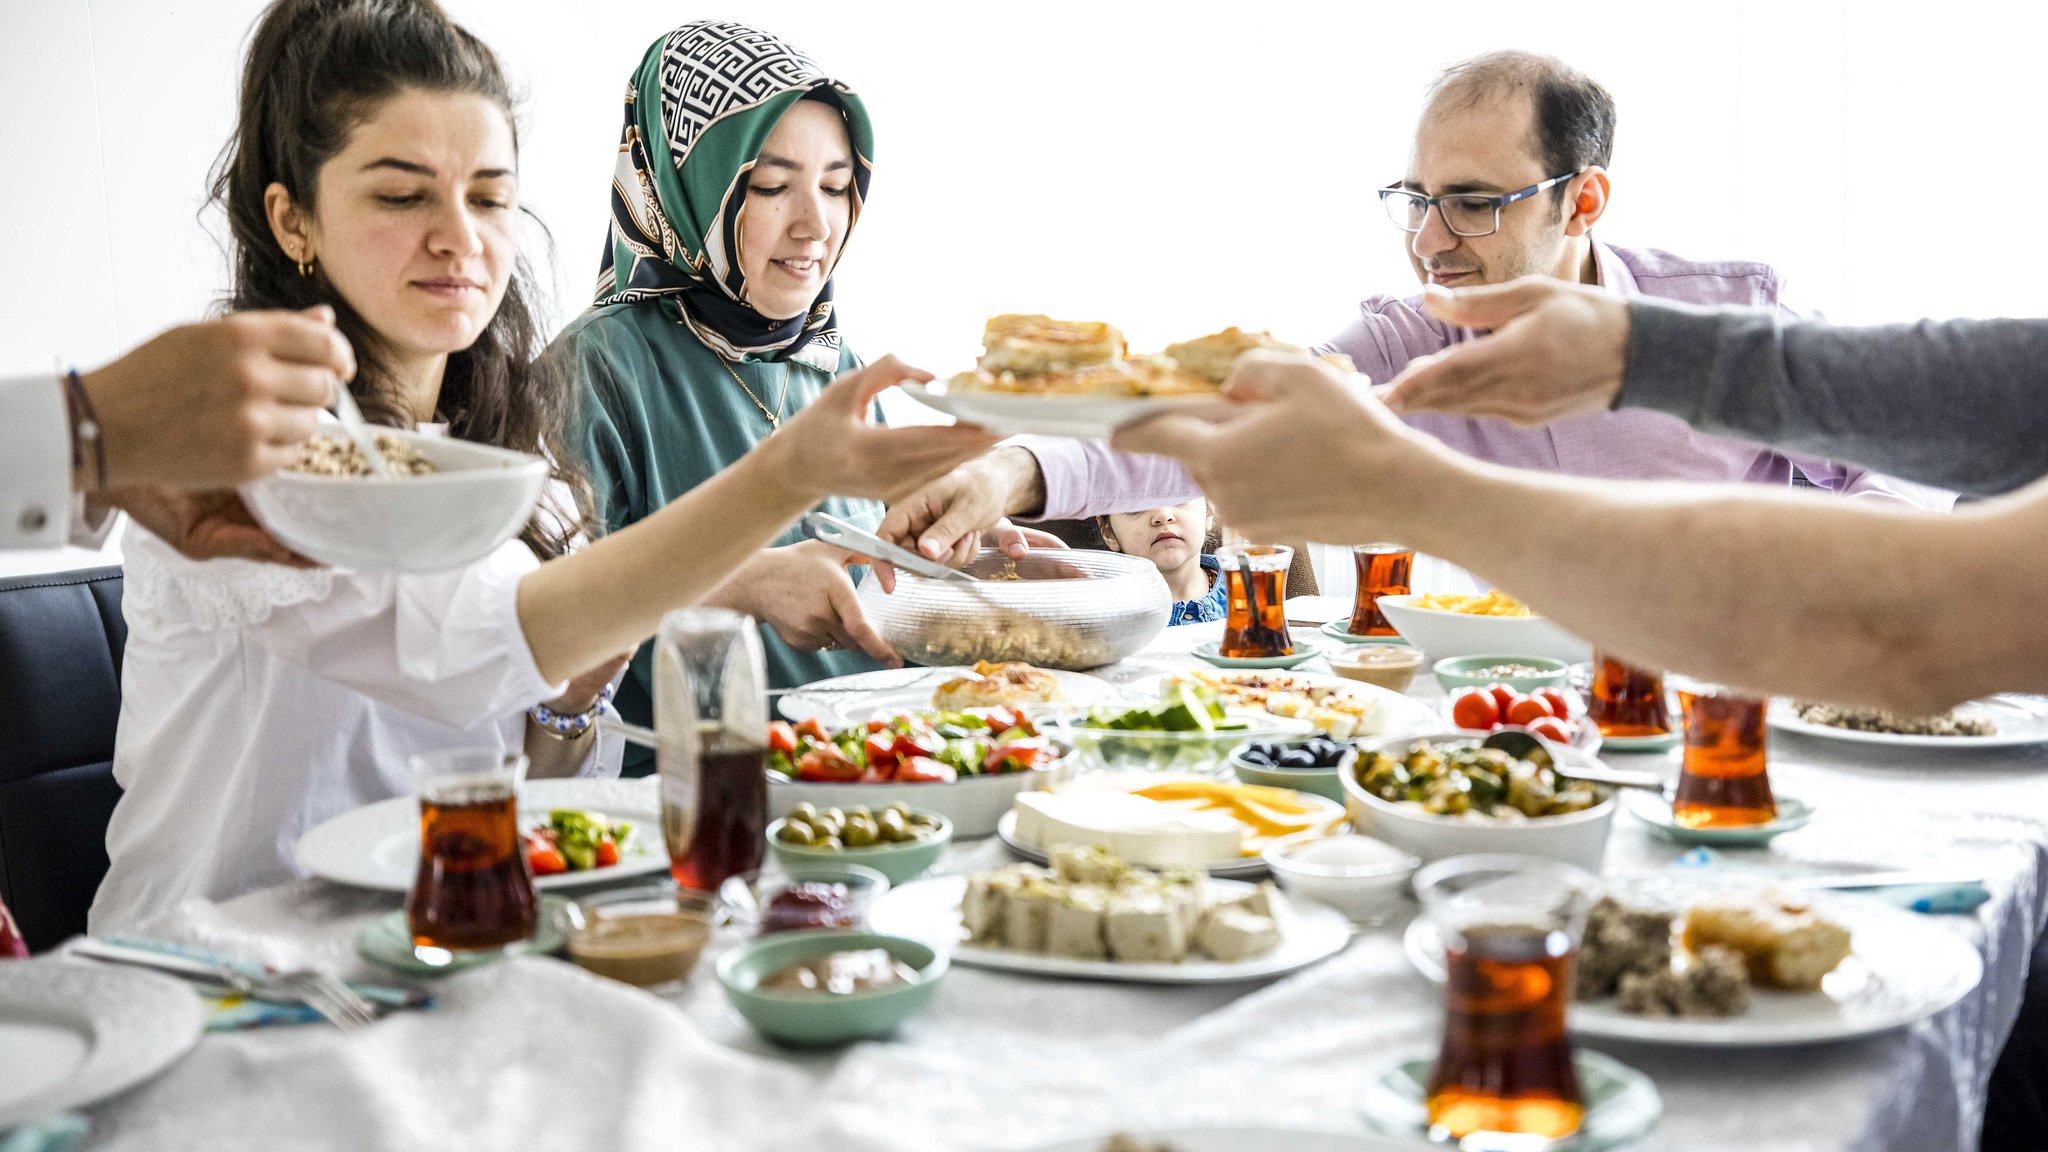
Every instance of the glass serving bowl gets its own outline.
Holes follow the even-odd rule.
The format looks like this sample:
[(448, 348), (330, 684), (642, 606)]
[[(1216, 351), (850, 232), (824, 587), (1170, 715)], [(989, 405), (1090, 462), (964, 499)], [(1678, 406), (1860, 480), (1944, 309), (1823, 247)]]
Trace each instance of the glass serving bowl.
[(1150, 562), (1110, 552), (1080, 549), (1039, 551), (1013, 563), (997, 549), (983, 549), (965, 571), (979, 578), (979, 584), (934, 580), (898, 571), (894, 593), (884, 593), (872, 573), (863, 579), (857, 592), (866, 617), (906, 661), (932, 666), (970, 665), (980, 660), (1024, 662), (1047, 668), (1077, 670), (1111, 664), (1141, 649), (1165, 628), (1171, 615), (1171, 596), (1162, 576)]

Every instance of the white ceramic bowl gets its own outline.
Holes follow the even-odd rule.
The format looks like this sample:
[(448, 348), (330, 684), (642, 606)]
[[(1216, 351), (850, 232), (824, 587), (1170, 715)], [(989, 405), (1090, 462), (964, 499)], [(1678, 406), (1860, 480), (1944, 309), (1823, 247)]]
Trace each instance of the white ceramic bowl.
[[(1400, 857), (1383, 863), (1355, 864), (1313, 863), (1295, 858), (1297, 852), (1320, 837), (1290, 837), (1270, 845), (1261, 854), (1280, 887), (1293, 896), (1330, 905), (1356, 924), (1375, 924), (1390, 918), (1404, 902), (1412, 874), (1422, 863), (1412, 852), (1388, 845), (1389, 854), (1400, 853)], [(1352, 835), (1335, 839), (1368, 840), (1372, 838)]]
[(1572, 663), (1590, 659), (1590, 646), (1544, 617), (1498, 617), (1450, 612), (1414, 607), (1418, 594), (1381, 596), (1377, 603), (1391, 625), (1433, 661), (1459, 656), (1504, 653), (1546, 657)]
[[(1453, 856), (1486, 853), (1509, 853), (1560, 860), (1598, 873), (1617, 805), (1610, 789), (1596, 806), (1576, 813), (1533, 818), (1513, 825), (1429, 814), (1415, 804), (1389, 802), (1371, 794), (1360, 784), (1356, 770), (1340, 773), (1348, 813), (1356, 830), (1416, 854), (1426, 863)], [(1420, 739), (1436, 743), (1484, 739), (1484, 732), (1450, 731), (1423, 737), (1408, 737), (1360, 742), (1360, 765), (1368, 752), (1404, 751)], [(1597, 768), (1598, 762), (1574, 749), (1550, 746), (1562, 762)]]
[(1075, 771), (1076, 757), (1071, 748), (1052, 763), (1032, 771), (970, 777), (951, 783), (870, 783), (780, 782), (771, 777), (769, 785), (769, 808), (771, 820), (786, 816), (798, 803), (809, 802), (819, 809), (862, 805), (877, 810), (901, 801), (917, 810), (941, 815), (951, 822), (954, 837), (963, 839), (993, 835), (1000, 818), (1012, 808), (1016, 795), (1025, 790), (1040, 790), (1069, 778)]
[[(394, 478), (325, 476), (286, 471), (243, 485), (240, 493), (258, 521), (284, 544), (308, 558), (333, 566), (365, 570), (429, 572), (459, 567), (483, 557), (519, 532), (529, 519), (549, 477), (548, 463), (535, 455), (423, 433), (387, 428), (378, 433), (403, 440), (438, 467), (436, 474)], [(341, 435), (337, 427), (323, 424), (322, 435)]]

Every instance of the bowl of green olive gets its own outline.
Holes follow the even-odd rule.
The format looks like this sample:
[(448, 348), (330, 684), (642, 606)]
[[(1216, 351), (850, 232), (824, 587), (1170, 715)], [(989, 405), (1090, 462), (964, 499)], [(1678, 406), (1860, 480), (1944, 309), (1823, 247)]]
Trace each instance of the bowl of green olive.
[(893, 885), (903, 884), (927, 871), (938, 859), (953, 836), (953, 824), (941, 814), (917, 811), (902, 802), (874, 810), (861, 805), (820, 809), (804, 802), (770, 825), (766, 832), (772, 852), (783, 867), (790, 868), (824, 861), (854, 863), (882, 872)]

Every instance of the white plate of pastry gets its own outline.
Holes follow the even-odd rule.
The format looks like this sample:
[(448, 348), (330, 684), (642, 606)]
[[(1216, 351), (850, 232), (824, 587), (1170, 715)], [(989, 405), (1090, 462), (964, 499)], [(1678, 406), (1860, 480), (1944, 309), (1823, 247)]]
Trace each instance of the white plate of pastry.
[(1044, 705), (1060, 709), (1083, 708), (1120, 701), (1124, 694), (1115, 686), (1092, 675), (1018, 665), (994, 665), (1000, 669), (1028, 669), (1028, 673), (985, 676), (966, 666), (890, 669), (824, 679), (790, 691), (779, 698), (778, 709), (784, 718), (796, 723), (814, 717), (833, 728), (862, 723), (878, 715), (998, 706), (1019, 707), (1034, 715)]
[[(1571, 1003), (1566, 1026), (1579, 1037), (1705, 1047), (1768, 1047), (1845, 1041), (1905, 1027), (1951, 1006), (1974, 988), (1982, 977), (1981, 957), (1968, 939), (1927, 917), (1853, 895), (1789, 896), (1760, 885), (1640, 878), (1609, 885), (1620, 905), (1605, 900), (1596, 908), (1574, 966), (1585, 997)], [(1438, 984), (1445, 978), (1445, 946), (1438, 926), (1425, 915), (1412, 921), (1403, 940), (1406, 955), (1419, 972)], [(1668, 943), (1661, 960), (1641, 943)]]
[(1225, 983), (1273, 978), (1312, 965), (1344, 949), (1351, 926), (1341, 913), (1320, 904), (1288, 901), (1275, 887), (1208, 878), (1196, 869), (1138, 869), (1099, 849), (1055, 848), (1052, 868), (1016, 864), (980, 873), (929, 878), (895, 888), (878, 900), (868, 916), (872, 932), (916, 938), (949, 950), (955, 964), (1044, 976), (1155, 984)]

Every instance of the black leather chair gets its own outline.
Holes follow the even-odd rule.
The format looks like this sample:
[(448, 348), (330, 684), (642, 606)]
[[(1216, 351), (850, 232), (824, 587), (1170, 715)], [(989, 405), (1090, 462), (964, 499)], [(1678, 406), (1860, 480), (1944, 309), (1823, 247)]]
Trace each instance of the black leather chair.
[(110, 767), (120, 706), (121, 664), (126, 631), (121, 609), (121, 569), (108, 567), (0, 580), (0, 740), (0, 897), (13, 913), (31, 951), (42, 951), (84, 930), (87, 910), (108, 866), (105, 831), (120, 793)]

